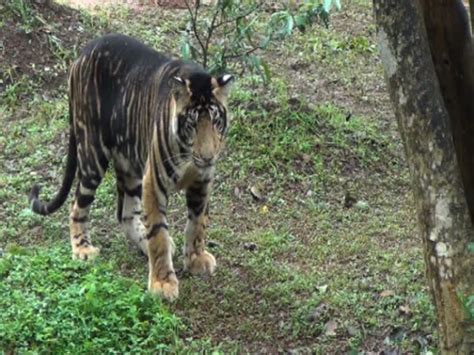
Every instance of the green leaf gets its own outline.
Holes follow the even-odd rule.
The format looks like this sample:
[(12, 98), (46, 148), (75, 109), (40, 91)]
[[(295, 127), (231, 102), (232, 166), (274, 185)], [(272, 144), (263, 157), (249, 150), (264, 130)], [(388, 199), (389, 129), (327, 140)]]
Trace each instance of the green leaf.
[(261, 63), (261, 65), (263, 68), (264, 79), (266, 82), (270, 82), (271, 78), (271, 72), (268, 63), (262, 60)]
[(190, 58), (190, 54), (191, 50), (190, 45), (188, 42), (189, 41), (183, 41), (183, 42), (180, 49), (182, 59), (185, 60), (189, 60)]
[(332, 6), (332, 1), (334, 0), (324, 0), (323, 5), (323, 7), (324, 11), (329, 12)]
[(474, 242), (472, 242), (468, 244), (468, 250), (470, 253), (474, 253)]
[(199, 56), (199, 53), (195, 46), (189, 44), (191, 56), (192, 61), (193, 60), (197, 60)]
[(325, 12), (329, 13), (330, 9), (331, 10), (333, 3), (334, 3), (337, 10), (339, 10), (341, 9), (341, 5), (340, 0), (324, 0), (323, 4), (323, 8)]
[(260, 46), (262, 49), (266, 49), (271, 40), (270, 36), (265, 36), (262, 40), (260, 44)]
[(306, 28), (307, 23), (307, 19), (305, 16), (301, 15), (297, 15), (294, 17), (295, 25), (302, 33)]
[(294, 27), (294, 20), (292, 15), (288, 13), (286, 19), (286, 26), (285, 33), (286, 35), (290, 35)]

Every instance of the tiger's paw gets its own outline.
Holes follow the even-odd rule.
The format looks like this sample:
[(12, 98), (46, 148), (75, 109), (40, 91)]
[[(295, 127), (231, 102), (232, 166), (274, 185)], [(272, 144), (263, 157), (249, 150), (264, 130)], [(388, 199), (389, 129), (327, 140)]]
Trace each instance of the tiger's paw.
[(73, 247), (73, 259), (77, 259), (86, 261), (87, 260), (92, 260), (98, 256), (100, 252), (100, 249), (95, 247), (91, 245), (85, 245), (83, 246)]
[(176, 276), (173, 272), (164, 280), (159, 280), (155, 278), (149, 281), (148, 291), (153, 295), (162, 297), (167, 300), (171, 302), (177, 299), (179, 292), (179, 286), (178, 288), (179, 283)]
[(200, 254), (193, 253), (185, 259), (185, 270), (189, 272), (194, 275), (203, 274), (211, 275), (215, 272), (216, 262), (215, 258), (210, 252), (205, 251)]

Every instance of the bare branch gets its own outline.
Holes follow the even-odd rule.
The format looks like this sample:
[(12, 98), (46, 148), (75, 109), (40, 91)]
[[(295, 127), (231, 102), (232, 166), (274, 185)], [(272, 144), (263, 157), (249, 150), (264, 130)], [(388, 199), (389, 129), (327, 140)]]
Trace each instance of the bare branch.
[(218, 28), (224, 25), (235, 22), (248, 16), (261, 8), (263, 4), (263, 2), (258, 4), (257, 5), (244, 13), (236, 16), (232, 18), (221, 22), (216, 25), (215, 28)]
[(199, 6), (195, 6), (194, 14), (189, 1), (190, 0), (184, 0), (186, 6), (191, 17), (191, 23), (193, 31), (194, 34), (202, 50), (203, 58), (203, 63), (202, 63), (204, 67), (207, 67), (207, 52), (205, 47), (199, 35), (197, 28), (198, 12)]
[(256, 46), (246, 51), (231, 55), (227, 56), (223, 56), (224, 61), (225, 60), (238, 58), (243, 56), (251, 54), (260, 49), (264, 49), (260, 46)]
[(208, 53), (209, 45), (214, 31), (217, 27), (215, 26), (215, 22), (220, 12), (220, 8), (218, 6), (215, 12), (214, 12), (210, 27), (209, 26), (207, 37), (205, 43), (205, 49), (206, 53)]

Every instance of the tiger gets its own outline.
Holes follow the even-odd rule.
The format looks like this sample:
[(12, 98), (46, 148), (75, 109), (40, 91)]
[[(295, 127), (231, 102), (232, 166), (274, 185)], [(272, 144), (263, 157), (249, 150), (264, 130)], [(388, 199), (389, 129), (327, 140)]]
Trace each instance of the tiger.
[(209, 216), (209, 198), (215, 173), (215, 166), (224, 145), (229, 127), (228, 98), (234, 77), (228, 74), (213, 77), (200, 65), (191, 61), (184, 61), (158, 52), (135, 39), (121, 34), (109, 34), (87, 43), (70, 67), (68, 84), (69, 90), (69, 143), (65, 170), (59, 190), (49, 202), (42, 202), (39, 197), (40, 187), (35, 184), (30, 191), (29, 200), (32, 211), (45, 216), (57, 211), (64, 204), (76, 178), (77, 186), (71, 209), (69, 227), (73, 258), (85, 260), (96, 258), (100, 248), (93, 246), (88, 230), (89, 211), (97, 190), (111, 161), (115, 171), (117, 196), (117, 218), (126, 236), (133, 241), (148, 258), (148, 291), (173, 302), (179, 295), (179, 282), (173, 265), (174, 243), (168, 232), (167, 209), (170, 195), (184, 190), (188, 210), (184, 246), (184, 270), (192, 274), (213, 274), (216, 267), (215, 257), (205, 249)]

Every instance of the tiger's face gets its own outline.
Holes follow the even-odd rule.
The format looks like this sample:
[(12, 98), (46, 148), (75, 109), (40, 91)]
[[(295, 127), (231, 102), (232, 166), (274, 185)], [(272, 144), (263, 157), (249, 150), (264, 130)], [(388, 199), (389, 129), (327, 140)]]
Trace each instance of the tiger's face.
[(216, 78), (210, 76), (204, 73), (198, 73), (192, 75), (185, 79), (176, 76), (174, 79), (178, 86), (174, 96), (176, 104), (176, 128), (178, 137), (190, 150), (193, 164), (200, 170), (207, 170), (212, 168), (215, 164), (223, 146), (225, 137), (229, 126), (226, 103), (230, 85), (233, 79), (232, 75), (226, 75)]

